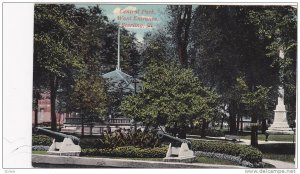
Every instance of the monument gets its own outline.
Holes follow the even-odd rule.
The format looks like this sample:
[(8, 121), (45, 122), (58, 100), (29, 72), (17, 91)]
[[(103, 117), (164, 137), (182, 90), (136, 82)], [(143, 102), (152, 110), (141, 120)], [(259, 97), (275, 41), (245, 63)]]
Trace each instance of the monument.
[[(266, 141), (268, 141), (268, 135), (277, 134), (281, 135), (285, 135), (294, 134), (294, 132), (289, 126), (287, 120), (287, 113), (286, 108), (284, 104), (284, 90), (282, 86), (279, 86), (278, 93), (279, 91), (278, 102), (274, 111), (274, 119), (273, 123), (266, 132)], [(282, 59), (284, 59), (284, 53), (282, 49), (281, 49), (279, 53), (279, 57)], [(283, 70), (282, 72), (281, 70), (281, 78), (282, 76)], [(282, 68), (281, 69), (282, 71)], [(282, 83), (282, 80), (281, 81)]]
[(284, 89), (281, 87), (279, 87), (279, 91), (278, 104), (276, 105), (276, 109), (274, 110), (275, 116), (274, 114), (274, 119), (273, 123), (266, 132), (268, 134), (294, 134), (294, 132), (289, 126), (287, 120), (287, 113), (286, 108), (284, 104)]

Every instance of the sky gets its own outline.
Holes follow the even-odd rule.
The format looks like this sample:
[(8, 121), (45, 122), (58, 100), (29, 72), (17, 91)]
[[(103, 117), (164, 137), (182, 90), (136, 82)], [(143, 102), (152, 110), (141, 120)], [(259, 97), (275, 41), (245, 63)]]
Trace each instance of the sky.
[[(100, 7), (103, 11), (104, 15), (106, 15), (110, 21), (114, 21), (118, 23), (123, 27), (132, 32), (136, 33), (136, 37), (138, 41), (143, 42), (143, 37), (146, 32), (156, 30), (160, 28), (161, 26), (165, 25), (168, 19), (166, 12), (166, 5), (142, 5), (126, 4), (122, 5), (118, 4), (112, 5), (101, 5), (100, 3)], [(75, 6), (81, 7), (85, 7), (90, 6), (96, 4), (82, 4)]]

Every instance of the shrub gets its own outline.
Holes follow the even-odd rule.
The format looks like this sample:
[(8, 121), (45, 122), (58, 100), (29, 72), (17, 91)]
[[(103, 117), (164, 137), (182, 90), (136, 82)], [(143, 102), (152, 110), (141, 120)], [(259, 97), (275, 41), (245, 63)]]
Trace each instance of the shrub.
[(205, 132), (206, 136), (219, 137), (223, 137), (224, 135), (223, 131), (214, 129), (209, 129), (205, 130)]
[[(220, 130), (214, 129), (208, 128), (210, 129), (206, 129), (205, 132), (205, 136), (218, 137), (222, 137), (224, 136), (224, 132)], [(202, 130), (200, 129), (194, 129), (190, 131), (190, 134), (195, 135), (201, 135)]]
[(217, 153), (221, 153), (235, 156), (239, 156), (242, 160), (245, 160), (254, 163), (261, 162), (262, 160), (262, 152), (257, 149), (251, 146), (243, 145), (228, 143), (212, 141), (193, 141), (192, 144), (192, 149), (195, 151), (212, 152)]
[(49, 137), (45, 135), (33, 135), (32, 138), (32, 145), (34, 146), (36, 145), (49, 146), (52, 144), (52, 138)]
[(99, 149), (100, 148), (113, 148), (127, 146), (131, 146), (143, 148), (149, 148), (160, 147), (161, 143), (159, 139), (153, 134), (149, 132), (143, 132), (139, 130), (135, 131), (124, 131), (120, 129), (114, 132), (110, 133), (105, 132), (102, 138), (100, 138), (97, 144)]
[(83, 148), (104, 148), (108, 147), (108, 145), (104, 145), (101, 141), (99, 137), (95, 138), (97, 137), (83, 137), (85, 138), (81, 138), (80, 141), (80, 147)]
[(127, 146), (123, 147), (118, 147), (113, 149), (109, 148), (105, 149), (100, 149), (92, 148), (82, 149), (81, 156), (99, 156), (118, 157), (139, 158), (161, 158), (165, 157), (167, 150), (167, 146), (162, 147), (158, 148), (139, 148), (131, 146)]

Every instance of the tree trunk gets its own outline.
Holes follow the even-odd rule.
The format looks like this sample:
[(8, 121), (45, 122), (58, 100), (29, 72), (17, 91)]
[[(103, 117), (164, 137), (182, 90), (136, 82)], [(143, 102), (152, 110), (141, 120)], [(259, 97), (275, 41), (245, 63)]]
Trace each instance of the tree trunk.
[(236, 127), (237, 133), (239, 131), (240, 123), (240, 117), (242, 116), (238, 115), (237, 116), (237, 123)]
[(224, 129), (223, 128), (224, 118), (225, 116), (223, 114), (221, 121), (220, 130)]
[(56, 131), (57, 129), (57, 123), (55, 109), (56, 99), (57, 83), (57, 79), (55, 75), (52, 75), (50, 81), (50, 95), (51, 111), (51, 130)]
[(177, 47), (178, 51), (179, 61), (182, 66), (187, 67), (188, 63), (187, 49), (189, 34), (189, 30), (191, 22), (192, 6), (188, 5), (179, 5), (177, 11), (177, 18), (176, 16), (177, 24), (175, 34), (176, 35)]
[(241, 123), (240, 128), (240, 132), (243, 132), (243, 117), (241, 115)]
[(266, 119), (263, 119), (262, 122), (262, 129), (261, 127), (262, 134), (266, 134), (265, 133), (267, 129), (267, 126)]
[(176, 137), (177, 133), (177, 121), (174, 125), (174, 127), (172, 129), (172, 136)]
[(37, 93), (39, 92), (36, 92), (35, 103), (35, 107), (34, 105), (35, 110), (34, 113), (35, 111), (34, 116), (34, 127), (37, 127), (38, 125), (38, 94)]
[(231, 134), (235, 134), (236, 132), (236, 115), (234, 111), (234, 107), (232, 103), (229, 107), (229, 124), (230, 132)]
[(204, 138), (205, 138), (206, 132), (205, 134), (206, 124), (207, 124), (206, 119), (203, 119), (203, 121), (201, 131), (201, 137)]
[(81, 118), (81, 136), (84, 137), (84, 115), (82, 114), (82, 110), (80, 114)]
[(185, 125), (181, 125), (179, 129), (179, 132), (178, 137), (182, 139), (186, 139), (186, 126)]
[(255, 147), (259, 146), (258, 145), (257, 129), (257, 118), (256, 116), (252, 116), (251, 125), (252, 123), (251, 128), (251, 145)]
[(90, 129), (90, 135), (92, 135), (92, 131), (93, 127), (91, 124)]

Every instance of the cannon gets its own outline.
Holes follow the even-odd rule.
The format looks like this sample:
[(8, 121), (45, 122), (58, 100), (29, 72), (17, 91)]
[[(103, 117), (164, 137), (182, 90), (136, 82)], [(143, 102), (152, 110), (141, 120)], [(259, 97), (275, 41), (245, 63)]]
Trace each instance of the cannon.
[[(163, 139), (164, 138), (170, 141), (169, 147), (165, 159), (164, 157), (163, 161), (168, 162), (193, 162), (195, 159), (194, 153), (191, 149), (191, 142), (185, 139), (181, 139), (170, 135), (166, 133), (161, 130), (155, 130), (152, 132), (156, 133), (156, 134), (159, 139)], [(179, 142), (180, 146), (178, 147), (177, 143), (178, 144)]]
[(81, 151), (81, 147), (79, 146), (80, 140), (79, 138), (71, 135), (67, 135), (62, 133), (57, 132), (42, 128), (38, 127), (34, 128), (33, 127), (33, 132), (40, 134), (46, 135), (51, 137), (54, 138), (52, 144), (47, 152), (48, 154), (53, 155), (75, 156), (79, 156), (79, 155)]
[(182, 144), (182, 143), (186, 143), (190, 149), (191, 147), (191, 142), (189, 140), (183, 139), (178, 138), (170, 135), (166, 133), (161, 130), (157, 130), (156, 133), (156, 134), (159, 139), (163, 139), (164, 138), (170, 141), (171, 141), (175, 142), (173, 143), (176, 144), (176, 142)]

